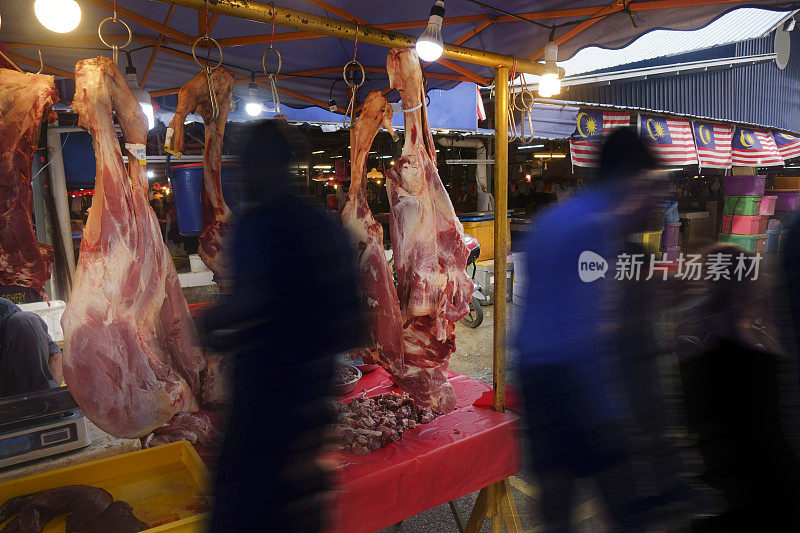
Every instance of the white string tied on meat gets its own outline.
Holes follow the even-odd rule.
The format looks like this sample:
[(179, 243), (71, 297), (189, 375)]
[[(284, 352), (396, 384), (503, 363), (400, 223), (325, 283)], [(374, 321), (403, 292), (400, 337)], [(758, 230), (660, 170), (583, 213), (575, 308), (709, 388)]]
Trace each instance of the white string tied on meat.
[(423, 104), (423, 102), (422, 102), (416, 106), (406, 109), (402, 109), (403, 112), (406, 113), (414, 112), (415, 111), (422, 108)]

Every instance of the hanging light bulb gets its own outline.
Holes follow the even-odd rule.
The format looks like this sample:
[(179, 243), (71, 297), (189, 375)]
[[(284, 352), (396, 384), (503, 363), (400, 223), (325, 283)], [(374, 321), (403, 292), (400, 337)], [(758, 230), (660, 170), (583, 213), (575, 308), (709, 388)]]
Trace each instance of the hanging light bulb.
[(139, 86), (136, 68), (133, 66), (130, 53), (127, 54), (128, 62), (125, 77), (128, 84), (134, 96), (139, 103), (148, 121), (148, 129), (153, 129), (155, 125), (153, 105), (149, 92)]
[(559, 69), (557, 64), (558, 46), (553, 39), (553, 33), (551, 33), (549, 41), (544, 49), (544, 53), (545, 61), (544, 70), (539, 80), (539, 86), (538, 91), (540, 96), (545, 97), (551, 97), (561, 92), (561, 81), (559, 77)]
[(245, 110), (248, 115), (252, 117), (255, 117), (261, 114), (263, 107), (257, 98), (258, 90), (255, 81), (255, 73), (251, 73), (251, 80), (249, 84), (249, 93), (247, 101), (245, 105)]
[(49, 30), (59, 33), (66, 33), (75, 29), (81, 21), (81, 10), (79, 4), (74, 0), (36, 0), (34, 4), (34, 11), (37, 18), (42, 25)]
[(441, 57), (443, 50), (443, 42), (441, 34), (441, 29), (445, 13), (444, 0), (437, 0), (431, 9), (427, 27), (416, 42), (416, 50), (418, 55), (422, 60), (430, 62), (435, 61)]

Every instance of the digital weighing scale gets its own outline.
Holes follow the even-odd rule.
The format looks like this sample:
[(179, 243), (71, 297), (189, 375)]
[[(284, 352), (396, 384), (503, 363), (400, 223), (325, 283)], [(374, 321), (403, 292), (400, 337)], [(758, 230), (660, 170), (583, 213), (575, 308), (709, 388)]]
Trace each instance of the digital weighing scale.
[(87, 446), (91, 443), (85, 417), (66, 387), (61, 387), (22, 395), (0, 398), (0, 468), (6, 467), (79, 449)]

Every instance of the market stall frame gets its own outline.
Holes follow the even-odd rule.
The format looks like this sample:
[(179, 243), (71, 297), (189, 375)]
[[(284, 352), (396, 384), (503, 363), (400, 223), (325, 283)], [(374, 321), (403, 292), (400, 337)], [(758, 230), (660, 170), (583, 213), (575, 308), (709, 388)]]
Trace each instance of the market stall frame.
[[(306, 29), (319, 33), (373, 44), (389, 48), (414, 46), (416, 39), (410, 36), (381, 29), (277, 7), (273, 4), (244, 1), (218, 0), (212, 3), (201, 0), (158, 0), (164, 3), (173, 4), (266, 23), (274, 21), (276, 25), (298, 29)], [(447, 44), (441, 57), (495, 67), (495, 126), (496, 160), (494, 175), (495, 213), (495, 257), (504, 257), (507, 250), (507, 206), (508, 152), (507, 119), (509, 66), (518, 72), (539, 75), (544, 64)], [(492, 518), (492, 531), (502, 531), (504, 522), (510, 532), (522, 532), (521, 524), (508, 479), (481, 489), (466, 526), (466, 532), (478, 532), (486, 517)], [(493, 335), (493, 410), (505, 412), (505, 371), (506, 349), (505, 345), (507, 306), (504, 297), (495, 301), (495, 315)], [(495, 262), (496, 289), (501, 295), (506, 293), (505, 263)]]

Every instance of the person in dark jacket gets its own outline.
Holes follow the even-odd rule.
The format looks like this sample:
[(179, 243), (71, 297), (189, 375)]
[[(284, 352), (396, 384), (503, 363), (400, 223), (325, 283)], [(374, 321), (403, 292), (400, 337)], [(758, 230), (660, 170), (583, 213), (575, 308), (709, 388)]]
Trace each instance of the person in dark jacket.
[[(702, 532), (765, 531), (800, 531), (800, 515), (796, 510), (800, 495), (800, 463), (786, 436), (786, 430), (796, 426), (797, 412), (786, 417), (784, 399), (796, 389), (796, 383), (785, 379), (789, 361), (778, 342), (771, 318), (763, 279), (740, 278), (734, 271), (738, 262), (735, 258), (726, 273), (729, 279), (705, 280), (703, 295), (679, 330), (680, 370), (688, 430), (706, 465), (700, 479), (721, 492), (726, 504), (715, 516), (694, 522), (693, 530)], [(736, 258), (741, 255), (749, 261), (753, 255), (733, 245), (721, 245), (709, 250), (708, 254), (721, 254)]]
[(317, 464), (330, 414), (325, 401), (337, 354), (357, 346), (363, 338), (363, 323), (358, 295), (356, 258), (345, 231), (328, 216), (305, 203), (291, 191), (289, 180), (290, 147), (281, 127), (271, 120), (256, 124), (241, 156), (251, 206), (236, 228), (231, 249), (236, 287), (223, 303), (202, 316), (207, 341), (216, 351), (233, 353), (233, 405), (218, 468), (211, 532), (263, 531), (266, 523), (271, 531), (313, 532), (322, 528), (326, 484), (323, 469)]
[(17, 395), (59, 387), (63, 380), (61, 360), (61, 351), (48, 334), (47, 326), (43, 319), (34, 313), (23, 311), (14, 303), (4, 298), (0, 298), (0, 397)]

